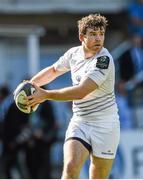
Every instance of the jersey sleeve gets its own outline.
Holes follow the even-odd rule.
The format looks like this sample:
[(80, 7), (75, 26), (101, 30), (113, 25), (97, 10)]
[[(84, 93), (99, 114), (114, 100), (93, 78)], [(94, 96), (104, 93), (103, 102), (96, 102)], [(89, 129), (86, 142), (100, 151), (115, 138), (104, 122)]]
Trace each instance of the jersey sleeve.
[(107, 56), (100, 56), (102, 57), (98, 57), (92, 65), (90, 69), (87, 72), (86, 77), (88, 77), (94, 81), (98, 86), (102, 86), (100, 85), (106, 80), (109, 73), (111, 69), (111, 59)]
[(53, 65), (56, 70), (66, 72), (70, 71), (70, 61), (72, 54), (71, 55), (70, 51), (67, 51), (64, 55), (60, 57), (58, 61), (55, 63), (53, 64), (55, 65)]

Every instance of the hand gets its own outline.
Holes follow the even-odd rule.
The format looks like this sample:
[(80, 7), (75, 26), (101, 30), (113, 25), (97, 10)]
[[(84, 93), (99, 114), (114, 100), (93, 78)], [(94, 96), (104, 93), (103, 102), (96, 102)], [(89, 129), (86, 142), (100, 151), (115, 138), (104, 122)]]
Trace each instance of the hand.
[(46, 90), (43, 89), (38, 86), (33, 82), (32, 83), (32, 84), (35, 88), (36, 90), (33, 95), (31, 95), (27, 97), (25, 97), (26, 105), (28, 106), (32, 106), (32, 107), (36, 106), (36, 105), (41, 103), (45, 101), (47, 96), (47, 94)]

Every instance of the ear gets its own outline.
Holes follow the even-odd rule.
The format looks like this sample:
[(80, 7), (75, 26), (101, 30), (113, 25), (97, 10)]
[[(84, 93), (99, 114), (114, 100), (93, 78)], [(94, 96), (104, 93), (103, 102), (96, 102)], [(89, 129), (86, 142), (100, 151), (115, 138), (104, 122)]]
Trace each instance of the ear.
[(84, 41), (84, 35), (83, 34), (79, 34), (79, 39), (81, 42)]

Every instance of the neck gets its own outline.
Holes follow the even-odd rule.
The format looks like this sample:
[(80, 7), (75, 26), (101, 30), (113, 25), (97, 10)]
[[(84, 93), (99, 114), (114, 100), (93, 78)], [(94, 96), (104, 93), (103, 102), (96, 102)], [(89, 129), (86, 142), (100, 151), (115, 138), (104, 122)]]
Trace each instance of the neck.
[(83, 47), (84, 55), (85, 59), (86, 59), (90, 58), (94, 56), (100, 52), (102, 48), (101, 48), (96, 51), (95, 50), (93, 51), (90, 50), (84, 46)]

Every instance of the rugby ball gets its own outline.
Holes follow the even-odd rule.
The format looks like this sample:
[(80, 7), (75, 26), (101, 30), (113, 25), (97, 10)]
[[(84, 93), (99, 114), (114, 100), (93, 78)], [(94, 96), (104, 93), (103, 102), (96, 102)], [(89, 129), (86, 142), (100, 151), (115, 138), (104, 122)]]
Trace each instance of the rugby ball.
[(25, 113), (29, 113), (28, 114), (33, 112), (36, 111), (39, 105), (37, 105), (33, 107), (28, 106), (28, 108), (25, 104), (24, 96), (25, 97), (32, 95), (35, 91), (35, 90), (34, 86), (30, 83), (26, 81), (25, 81), (19, 84), (14, 92), (14, 98), (17, 108), (21, 111)]

